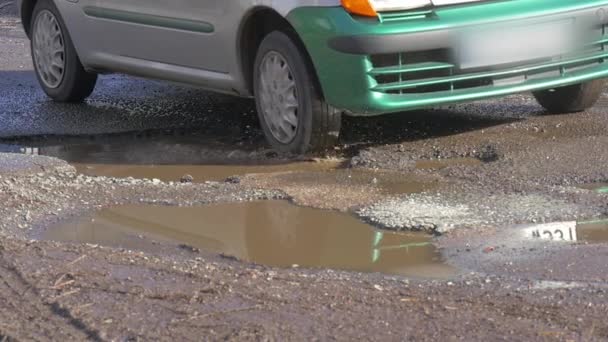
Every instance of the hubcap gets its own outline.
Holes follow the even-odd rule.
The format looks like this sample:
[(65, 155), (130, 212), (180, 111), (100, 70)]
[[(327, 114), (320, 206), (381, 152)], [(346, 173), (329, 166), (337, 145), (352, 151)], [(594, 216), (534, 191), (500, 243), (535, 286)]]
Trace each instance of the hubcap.
[(296, 84), (290, 68), (283, 56), (277, 52), (271, 51), (265, 55), (260, 65), (259, 76), (260, 87), (259, 92), (259, 98), (262, 114), (274, 138), (278, 141), (284, 144), (290, 143), (296, 137), (298, 126), (298, 105)]
[(44, 84), (50, 88), (57, 88), (61, 83), (63, 79), (65, 71), (65, 44), (64, 37), (56, 17), (53, 13), (47, 10), (43, 10), (38, 15), (35, 20), (33, 36), (32, 40), (33, 48), (34, 61), (38, 75)]

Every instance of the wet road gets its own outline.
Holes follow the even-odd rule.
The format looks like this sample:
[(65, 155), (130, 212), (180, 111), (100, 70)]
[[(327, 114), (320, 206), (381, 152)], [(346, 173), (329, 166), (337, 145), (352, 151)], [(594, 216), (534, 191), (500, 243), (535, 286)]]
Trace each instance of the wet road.
[[(23, 245), (22, 239), (65, 233), (65, 218), (81, 222), (116, 213), (97, 209), (110, 207), (143, 210), (136, 220), (151, 218), (144, 204), (185, 206), (282, 198), (303, 206), (344, 211), (338, 215), (350, 224), (358, 217), (377, 227), (445, 234), (427, 254), (459, 269), (459, 276), (442, 284), (422, 282), (419, 290), (408, 291), (378, 275), (328, 275), (320, 291), (298, 277), (316, 277), (316, 272), (275, 269), (285, 282), (275, 283), (267, 273), (262, 277), (295, 304), (292, 313), (304, 321), (310, 318), (299, 311), (312, 304), (321, 316), (332, 310), (320, 296), (339, 296), (350, 291), (364, 294), (350, 306), (334, 318), (338, 321), (350, 317), (352, 332), (372, 315), (383, 316), (386, 321), (406, 319), (432, 330), (433, 315), (464, 339), (485, 336), (507, 336), (515, 331), (528, 338), (563, 337), (608, 339), (608, 329), (601, 319), (608, 305), (604, 292), (608, 271), (605, 240), (603, 218), (608, 217), (608, 195), (598, 190), (608, 181), (608, 114), (606, 93), (596, 108), (577, 115), (546, 116), (530, 96), (518, 95), (503, 99), (375, 118), (346, 118), (340, 145), (321, 159), (280, 157), (265, 147), (250, 100), (211, 94), (198, 89), (117, 75), (102, 75), (93, 96), (81, 105), (55, 104), (44, 96), (32, 74), (28, 43), (13, 17), (0, 17), (0, 152), (26, 153), (0, 156), (1, 243), (19, 250), (47, 250), (58, 259), (48, 259), (45, 254), (11, 252), (21, 263), (13, 268), (0, 262), (0, 273), (17, 267), (27, 277), (44, 277), (52, 290), (74, 275), (64, 270), (38, 275), (38, 263), (66, 263), (86, 254), (111, 277), (106, 289), (95, 297), (58, 290), (56, 295), (86, 301), (111, 298), (108, 303), (122, 303), (115, 286), (134, 281), (115, 265), (112, 254), (85, 246), (74, 247), (57, 244)], [(146, 228), (124, 238), (124, 229), (112, 226), (110, 241), (103, 241), (98, 228), (82, 225), (87, 238), (76, 241), (120, 246), (120, 239), (132, 241), (133, 249), (156, 250), (175, 264), (154, 263), (163, 271), (179, 268), (184, 272), (166, 279), (154, 275), (154, 283), (147, 278), (152, 263), (119, 254), (118, 263), (137, 264), (135, 282), (149, 293), (161, 288), (169, 293), (192, 276), (224, 283), (232, 281), (232, 264), (218, 257), (216, 251), (183, 244), (185, 239), (166, 233), (172, 229), (197, 230), (188, 223), (184, 227), (169, 227), (156, 239), (145, 236)], [(81, 303), (65, 303), (75, 314), (92, 320), (90, 326), (119, 339), (134, 326), (100, 322), (100, 312), (79, 312)], [(244, 315), (230, 321), (237, 327), (263, 321), (253, 337), (275, 331), (268, 325), (278, 319), (284, 336), (299, 337), (311, 335), (289, 335), (291, 321), (267, 315), (260, 318)], [(233, 303), (257, 302), (273, 307), (264, 290), (259, 293), (243, 284), (238, 297), (216, 305), (224, 313), (235, 309)], [(194, 270), (188, 251), (219, 264), (223, 272)], [(577, 229), (576, 221), (596, 223), (579, 228), (580, 239), (552, 241), (540, 236), (575, 236), (569, 229)], [(78, 284), (91, 287), (99, 275), (79, 267)], [(280, 219), (289, 218), (294, 207), (278, 201), (285, 210), (270, 209)], [(377, 336), (394, 331), (374, 318), (371, 324)], [(298, 299), (290, 285), (301, 282), (310, 301)], [(186, 307), (209, 312), (197, 293)], [(157, 323), (151, 318), (131, 317), (131, 322), (150, 328)], [(361, 244), (367, 244), (379, 232), (366, 225)], [(238, 263), (238, 273), (258, 275), (252, 265)], [(471, 330), (451, 313), (458, 306), (458, 314), (474, 323)], [(342, 232), (327, 249), (340, 248), (347, 233)], [(163, 299), (169, 307), (185, 307), (170, 295)], [(275, 233), (276, 244), (289, 239), (290, 231)], [(503, 327), (492, 324), (506, 315), (511, 318)], [(408, 318), (393, 314), (404, 309), (398, 305), (407, 305)], [(214, 300), (224, 299), (222, 290), (212, 290)], [(77, 167), (79, 176), (64, 162), (41, 155), (62, 159)], [(556, 227), (529, 225), (548, 222), (562, 222)], [(176, 313), (156, 312), (169, 322)], [(241, 235), (257, 226), (233, 228)], [(397, 232), (395, 245), (408, 245)], [(109, 328), (114, 324), (122, 329), (118, 336)], [(188, 173), (194, 183), (179, 183)], [(143, 305), (134, 297), (124, 304)], [(108, 318), (119, 311), (104, 311)], [(245, 252), (231, 254), (248, 259)], [(465, 304), (453, 298), (468, 298)], [(5, 241), (3, 235), (19, 239)], [(8, 294), (0, 285), (0, 296)], [(362, 269), (340, 265), (335, 268)], [(269, 260), (269, 265), (285, 265)], [(327, 333), (329, 327), (314, 332)], [(315, 266), (333, 266), (310, 262)], [(310, 210), (320, 216), (325, 212)]]

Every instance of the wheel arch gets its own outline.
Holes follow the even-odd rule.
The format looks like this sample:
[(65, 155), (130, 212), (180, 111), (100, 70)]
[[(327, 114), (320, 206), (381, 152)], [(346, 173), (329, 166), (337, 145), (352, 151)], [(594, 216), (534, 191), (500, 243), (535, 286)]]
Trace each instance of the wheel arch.
[(237, 45), (239, 68), (244, 81), (245, 87), (249, 94), (253, 94), (253, 70), (257, 52), (262, 41), (267, 34), (273, 31), (277, 30), (287, 34), (298, 47), (314, 74), (313, 78), (318, 90), (321, 92), (321, 89), (317, 72), (311, 57), (302, 40), (295, 29), (287, 19), (273, 8), (264, 6), (258, 6), (247, 12), (241, 21), (237, 37)]

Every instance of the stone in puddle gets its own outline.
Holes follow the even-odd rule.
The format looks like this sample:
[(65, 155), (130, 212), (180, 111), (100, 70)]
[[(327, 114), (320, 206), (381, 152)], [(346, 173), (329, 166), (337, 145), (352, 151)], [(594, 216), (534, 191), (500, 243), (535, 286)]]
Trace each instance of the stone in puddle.
[(181, 183), (192, 183), (194, 179), (195, 178), (191, 175), (187, 174), (183, 176), (182, 176), (180, 180)]

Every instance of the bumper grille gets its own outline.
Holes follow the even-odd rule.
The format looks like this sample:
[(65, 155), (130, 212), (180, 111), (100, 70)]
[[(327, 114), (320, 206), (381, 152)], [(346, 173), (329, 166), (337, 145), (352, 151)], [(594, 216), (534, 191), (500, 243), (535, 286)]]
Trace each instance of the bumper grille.
[(370, 90), (382, 93), (393, 94), (420, 94), (438, 92), (449, 92), (457, 90), (491, 86), (511, 85), (521, 83), (533, 79), (564, 76), (569, 72), (595, 66), (608, 60), (608, 26), (597, 29), (595, 36), (599, 38), (575, 53), (564, 55), (541, 61), (531, 61), (505, 67), (496, 67), (473, 70), (459, 70), (454, 62), (453, 53), (448, 49), (441, 49), (380, 55), (373, 55), (368, 57), (372, 67), (367, 73), (373, 80)]

